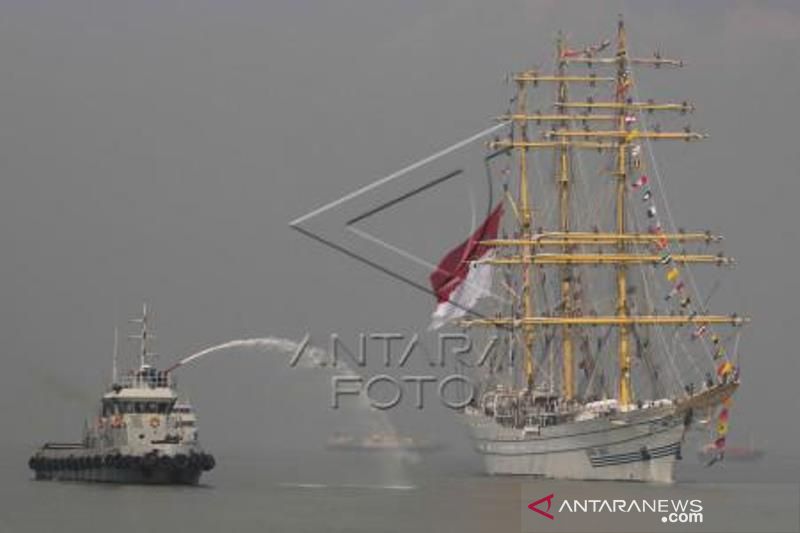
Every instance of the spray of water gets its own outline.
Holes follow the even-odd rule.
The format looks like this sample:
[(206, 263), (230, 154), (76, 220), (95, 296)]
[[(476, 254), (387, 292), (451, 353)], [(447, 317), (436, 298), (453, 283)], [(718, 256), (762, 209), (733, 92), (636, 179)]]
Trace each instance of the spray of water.
[[(308, 344), (309, 336), (299, 342), (283, 338), (271, 337), (233, 340), (204, 349), (182, 359), (167, 370), (172, 371), (176, 369), (213, 353), (238, 348), (249, 348), (261, 351), (268, 351), (272, 350), (287, 354), (296, 354), (298, 350), (302, 349), (302, 356), (299, 360), (298, 366), (309, 368), (317, 368), (325, 365), (324, 359), (326, 355), (325, 350)], [(348, 374), (352, 374), (352, 370), (344, 364), (341, 369)]]
[[(308, 334), (301, 342), (279, 337), (269, 337), (233, 340), (201, 350), (182, 359), (167, 370), (172, 371), (212, 354), (218, 354), (235, 349), (248, 349), (263, 352), (276, 352), (289, 356), (297, 368), (325, 370), (340, 375), (357, 375), (344, 361), (338, 361), (335, 367), (326, 363), (330, 361), (326, 350), (310, 344)], [(396, 434), (396, 430), (385, 412), (371, 407), (367, 398), (359, 394), (355, 415), (359, 424), (366, 425), (369, 431), (388, 434)], [(388, 460), (383, 462), (385, 470), (386, 482), (408, 484), (408, 477), (405, 471), (405, 465), (420, 463), (420, 458), (417, 452), (406, 450), (398, 450), (386, 456)]]

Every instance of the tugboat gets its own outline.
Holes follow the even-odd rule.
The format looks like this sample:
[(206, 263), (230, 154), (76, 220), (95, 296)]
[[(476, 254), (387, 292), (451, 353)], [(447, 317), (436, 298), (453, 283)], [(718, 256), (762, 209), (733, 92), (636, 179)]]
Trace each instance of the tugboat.
[(98, 414), (93, 423), (86, 424), (81, 442), (73, 443), (47, 442), (29, 460), (29, 466), (35, 473), (35, 480), (46, 480), (156, 484), (197, 484), (203, 471), (214, 469), (215, 461), (212, 455), (204, 452), (197, 439), (196, 420), (192, 406), (185, 402), (178, 403), (178, 396), (169, 372), (160, 371), (151, 364), (153, 354), (148, 351), (147, 343), (149, 338), (147, 306), (145, 304), (141, 318), (133, 321), (141, 325), (141, 332), (133, 337), (141, 341), (139, 368), (119, 377), (117, 373), (116, 334), (112, 384), (101, 400)]

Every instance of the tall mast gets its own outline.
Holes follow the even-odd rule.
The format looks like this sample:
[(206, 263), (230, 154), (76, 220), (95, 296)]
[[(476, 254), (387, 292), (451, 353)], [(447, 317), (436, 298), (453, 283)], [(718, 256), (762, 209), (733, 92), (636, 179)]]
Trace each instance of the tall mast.
[[(530, 259), (532, 255), (531, 233), (532, 219), (531, 206), (529, 192), (527, 164), (528, 120), (524, 118), (518, 121), (518, 130), (521, 144), (518, 148), (520, 181), (519, 194), (520, 198), (521, 238), (524, 243), (521, 247), (521, 255), (526, 260), (523, 267), (523, 277), (522, 296), (524, 308), (524, 318), (529, 319), (534, 316), (534, 308), (531, 275), (533, 265)], [(523, 328), (526, 384), (529, 390), (533, 390), (534, 378), (533, 349), (534, 339), (533, 324), (525, 324)], [(518, 79), (517, 104), (517, 114), (522, 117), (527, 117), (527, 81)]]
[[(492, 149), (516, 150), (519, 155), (519, 196), (515, 210), (518, 214), (519, 232), (514, 237), (484, 241), (484, 245), (516, 250), (517, 254), (500, 254), (484, 261), (491, 264), (517, 267), (521, 270), (523, 310), (504, 317), (465, 319), (460, 322), (463, 327), (521, 327), (524, 333), (525, 367), (528, 390), (533, 388), (535, 375), (533, 353), (535, 327), (555, 327), (560, 329), (563, 368), (562, 393), (565, 400), (576, 398), (573, 334), (576, 327), (618, 327), (618, 401), (622, 406), (633, 402), (630, 344), (631, 329), (635, 326), (666, 326), (727, 324), (738, 327), (749, 320), (735, 315), (710, 315), (693, 312), (689, 314), (633, 315), (628, 302), (627, 272), (630, 265), (686, 264), (691, 263), (726, 265), (734, 262), (721, 254), (669, 253), (668, 245), (689, 242), (717, 242), (721, 238), (707, 232), (665, 233), (661, 230), (629, 233), (626, 222), (627, 181), (632, 169), (632, 145), (640, 141), (696, 141), (706, 137), (687, 128), (682, 131), (636, 130), (628, 118), (631, 113), (676, 112), (682, 114), (693, 112), (694, 107), (685, 102), (634, 101), (627, 94), (634, 81), (630, 72), (631, 66), (682, 67), (683, 61), (661, 57), (658, 52), (651, 58), (630, 57), (624, 23), (619, 18), (616, 51), (611, 57), (600, 54), (611, 43), (607, 41), (580, 51), (568, 49), (562, 34), (558, 35), (555, 73), (546, 76), (533, 69), (514, 74), (512, 78), (517, 84), (515, 111), (499, 118), (514, 124), (510, 136), (488, 143)], [(573, 228), (571, 222), (571, 158), (574, 150), (591, 150), (614, 155), (615, 219), (614, 227), (606, 231)], [(558, 192), (559, 226), (557, 230), (532, 231), (531, 200), (528, 179), (527, 156), (535, 150), (553, 150), (555, 179)], [(576, 311), (573, 282), (574, 269), (580, 265), (613, 266), (616, 279), (615, 310), (607, 315), (584, 315)], [(555, 313), (535, 315), (532, 282), (532, 274), (537, 265), (558, 267), (560, 275), (560, 301)], [(610, 84), (615, 96), (607, 101), (568, 101), (568, 84)], [(527, 88), (554, 82), (558, 90), (552, 111), (528, 111)], [(571, 65), (607, 68), (615, 74), (609, 76), (567, 74)], [(530, 135), (532, 125), (543, 125), (540, 135)]]
[[(629, 326), (623, 322), (618, 329), (618, 362), (619, 370), (618, 401), (622, 406), (630, 404), (632, 399), (631, 386), (631, 364), (629, 346)], [(625, 138), (619, 138), (617, 158), (616, 230), (619, 235), (625, 235), (625, 198), (628, 170), (627, 157), (628, 144)], [(618, 24), (617, 47), (617, 66), (615, 103), (625, 104), (627, 87), (631, 82), (628, 70), (628, 58), (626, 36), (623, 19), (620, 17)], [(617, 315), (624, 318), (628, 313), (627, 290), (627, 267), (625, 263), (620, 263), (617, 267)], [(628, 129), (625, 118), (627, 113), (625, 106), (620, 105), (617, 112), (618, 116), (618, 131), (624, 131)], [(621, 239), (618, 245), (619, 254), (624, 254), (628, 245)]]
[[(570, 231), (570, 179), (570, 153), (567, 140), (563, 138), (561, 145), (557, 150), (556, 178), (559, 186), (559, 205), (560, 231), (565, 233)], [(569, 401), (574, 399), (574, 372), (573, 349), (571, 326), (564, 324), (561, 329), (562, 361), (563, 368), (562, 385), (562, 393), (564, 398)], [(567, 101), (568, 86), (565, 75), (566, 63), (563, 59), (566, 48), (563, 35), (560, 31), (557, 41), (556, 59), (557, 69), (556, 76), (559, 80), (557, 87), (557, 103), (562, 104)], [(560, 305), (564, 316), (572, 315), (571, 285), (572, 269), (568, 264), (561, 268)], [(563, 253), (567, 254), (570, 250), (569, 244), (565, 242), (563, 248)], [(564, 119), (561, 123), (561, 128), (565, 128), (569, 125)]]

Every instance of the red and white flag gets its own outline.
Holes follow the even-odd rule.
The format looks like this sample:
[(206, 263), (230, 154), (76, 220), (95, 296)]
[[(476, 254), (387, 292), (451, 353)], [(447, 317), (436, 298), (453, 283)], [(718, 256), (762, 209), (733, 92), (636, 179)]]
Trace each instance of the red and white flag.
[(492, 278), (492, 264), (480, 261), (493, 257), (493, 247), (481, 243), (481, 241), (496, 239), (503, 211), (501, 202), (488, 217), (467, 240), (447, 253), (430, 276), (430, 282), (437, 299), (437, 306), (432, 315), (432, 320), (429, 330), (437, 329), (449, 321), (462, 316), (477, 303), (479, 299), (490, 294)]

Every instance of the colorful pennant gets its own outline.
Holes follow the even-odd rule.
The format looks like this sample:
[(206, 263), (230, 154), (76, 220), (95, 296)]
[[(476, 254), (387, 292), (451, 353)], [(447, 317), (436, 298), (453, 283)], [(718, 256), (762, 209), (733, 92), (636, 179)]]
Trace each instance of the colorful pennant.
[(649, 178), (645, 175), (641, 175), (639, 178), (632, 183), (632, 187), (633, 189), (637, 189), (645, 185), (649, 182)]
[(707, 326), (703, 325), (696, 329), (692, 334), (692, 339), (695, 340), (701, 337), (705, 334), (707, 330)]

